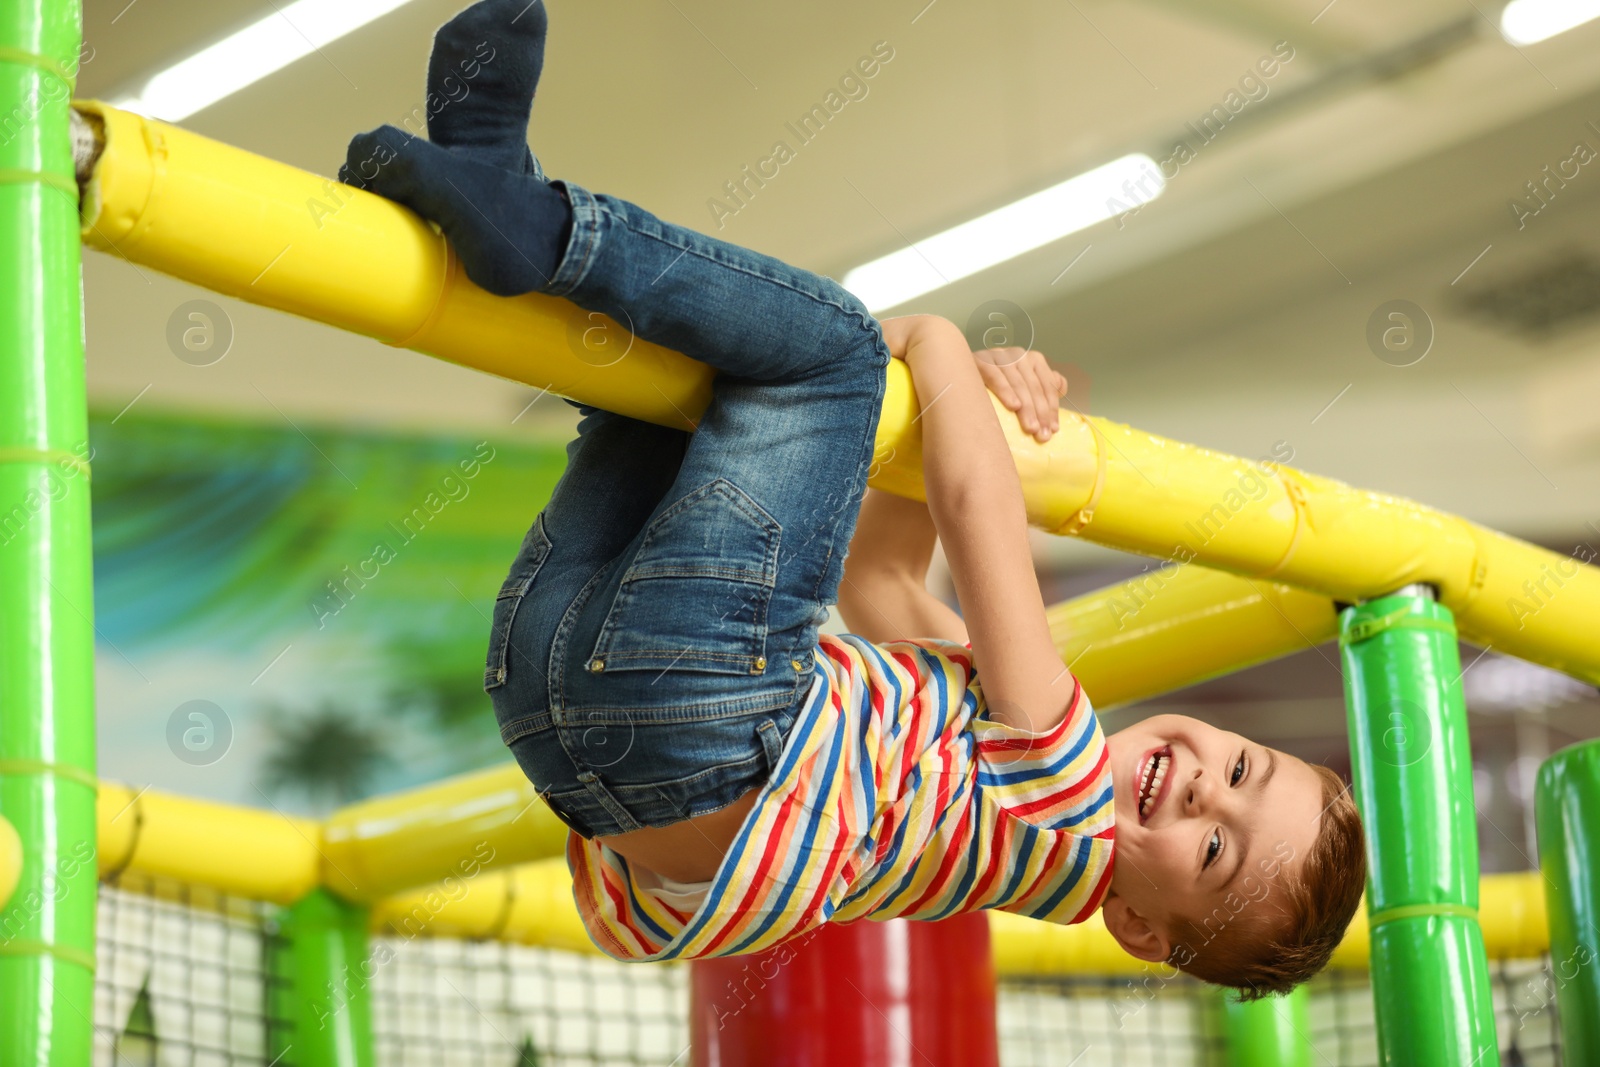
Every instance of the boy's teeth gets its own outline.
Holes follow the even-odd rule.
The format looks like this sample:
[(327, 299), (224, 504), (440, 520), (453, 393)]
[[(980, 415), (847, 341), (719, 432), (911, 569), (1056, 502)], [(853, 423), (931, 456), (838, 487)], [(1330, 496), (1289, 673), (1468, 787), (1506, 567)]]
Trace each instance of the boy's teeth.
[(1152, 763), (1152, 772), (1149, 780), (1148, 793), (1141, 805), (1141, 815), (1146, 818), (1152, 811), (1156, 797), (1159, 793), (1168, 765), (1168, 758), (1164, 755), (1157, 754)]

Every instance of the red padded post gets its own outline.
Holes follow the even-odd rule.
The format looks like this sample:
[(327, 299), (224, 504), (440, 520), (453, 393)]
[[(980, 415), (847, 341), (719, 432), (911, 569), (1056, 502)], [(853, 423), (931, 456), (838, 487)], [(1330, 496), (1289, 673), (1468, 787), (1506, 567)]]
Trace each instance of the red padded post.
[(820, 1064), (848, 1064), (854, 1067), (998, 1067), (995, 1013), (995, 975), (986, 915), (975, 913), (937, 922), (897, 920), (831, 924), (756, 955), (698, 960), (691, 965), (691, 1038), (693, 1067), (809, 1067)]

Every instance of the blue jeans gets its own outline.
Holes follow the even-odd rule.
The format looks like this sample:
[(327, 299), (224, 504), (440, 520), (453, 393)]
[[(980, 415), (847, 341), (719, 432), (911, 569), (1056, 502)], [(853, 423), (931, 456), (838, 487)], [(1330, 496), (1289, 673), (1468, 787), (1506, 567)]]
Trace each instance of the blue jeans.
[[(504, 742), (559, 817), (586, 838), (669, 824), (724, 807), (767, 779), (813, 679), (816, 633), (836, 595), (871, 461), (889, 354), (877, 322), (856, 298), (828, 279), (663, 221), (630, 203), (560, 181), (573, 211), (572, 237), (547, 291), (631, 326), (635, 334), (715, 367), (712, 400), (692, 434), (585, 406), (566, 471), (524, 540), (495, 604), (485, 677)], [(627, 360), (602, 373), (631, 373)]]

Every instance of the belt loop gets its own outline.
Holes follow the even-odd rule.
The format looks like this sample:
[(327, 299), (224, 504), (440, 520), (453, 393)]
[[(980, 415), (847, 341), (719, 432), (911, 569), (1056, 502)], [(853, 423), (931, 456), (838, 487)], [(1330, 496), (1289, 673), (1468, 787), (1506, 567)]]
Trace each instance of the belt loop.
[(643, 828), (641, 824), (627, 811), (604, 784), (599, 775), (590, 770), (583, 770), (577, 775), (577, 779), (617, 822), (623, 833)]
[(782, 755), (784, 742), (775, 720), (769, 718), (763, 721), (759, 726), (757, 731), (766, 755), (769, 770), (777, 767)]

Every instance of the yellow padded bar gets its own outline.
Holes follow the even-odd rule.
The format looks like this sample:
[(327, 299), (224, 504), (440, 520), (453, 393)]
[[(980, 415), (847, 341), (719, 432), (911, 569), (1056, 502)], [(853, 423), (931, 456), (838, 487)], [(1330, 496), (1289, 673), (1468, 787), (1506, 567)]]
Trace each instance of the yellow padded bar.
[(282, 904), (293, 903), (320, 884), (319, 851), (321, 828), (317, 822), (268, 810), (195, 799), (102, 781), (97, 796), (97, 863), (102, 879), (128, 872), (215, 889), (228, 894)]
[(0, 911), (5, 908), (17, 886), (23, 865), (23, 853), (20, 838), (12, 824), (0, 815)]
[[(570, 878), (564, 860), (552, 859), (400, 894), (377, 903), (372, 912), (372, 926), (376, 933), (406, 937), (429, 936), (499, 940), (599, 955), (584, 930), (572, 899)], [(988, 912), (997, 972), (1004, 976), (1043, 975), (1149, 976), (1152, 992), (1177, 973), (1171, 968), (1147, 964), (1126, 954), (1107, 931), (1098, 912), (1084, 923), (1068, 926), (1050, 924), (1004, 912)], [(1532, 959), (1548, 950), (1544, 896), (1537, 872), (1483, 876), (1480, 891), (1482, 924), (1487, 951), (1490, 959)], [(1364, 908), (1359, 910), (1329, 965), (1335, 969), (1364, 970), (1369, 966), (1370, 946)]]
[[(689, 426), (708, 401), (711, 370), (681, 355), (637, 340), (617, 363), (592, 357), (577, 340), (592, 323), (573, 304), (535, 294), (509, 299), (493, 297), (469, 283), (438, 231), (393, 202), (164, 124), (88, 100), (74, 105), (103, 123), (104, 146), (82, 199), (85, 243), (228, 295), (293, 313), (664, 425)], [(1191, 562), (1345, 601), (1359, 601), (1418, 581), (1435, 584), (1466, 638), (1600, 684), (1600, 574), (1596, 568), (1429, 508), (1272, 464), (1259, 464), (1162, 438), (1098, 418), (1066, 413), (1061, 432), (1043, 446), (1023, 435), (1012, 418), (1002, 418), (1021, 474), (1031, 521), (1042, 528), (1153, 557)], [(922, 495), (917, 409), (908, 371), (898, 361), (890, 365), (873, 484), (903, 495)]]
[[(318, 885), (319, 865), (328, 863), (323, 825), (267, 811), (102, 783), (98, 808), (100, 873), (103, 878), (127, 872), (158, 879), (147, 888), (160, 893), (166, 880), (289, 905)], [(595, 954), (575, 908), (565, 860), (559, 856), (520, 864), (494, 847), (462, 851), (439, 882), (373, 899), (373, 930), (405, 937), (440, 936), (499, 940)], [(1077, 926), (1057, 926), (1003, 913), (989, 913), (997, 967), (1001, 974), (1097, 974), (1161, 976), (1165, 969), (1151, 968), (1121, 952), (1097, 916)], [(1549, 948), (1544, 896), (1537, 872), (1484, 876), (1480, 887), (1481, 919), (1490, 958), (1522, 959), (1538, 957)], [(1364, 908), (1359, 911), (1333, 961), (1333, 966), (1360, 970), (1367, 966), (1369, 941)], [(552, 815), (535, 805), (531, 838), (549, 852), (558, 845), (546, 831), (556, 824)], [(346, 824), (384, 830), (372, 817), (396, 810), (379, 804), (360, 806), (370, 821), (346, 819)], [(452, 811), (470, 821), (470, 812), (451, 805), (449, 788), (432, 794), (436, 810)], [(415, 827), (417, 815), (402, 818)]]
[(333, 813), (323, 826), (323, 885), (348, 899), (369, 902), (397, 891), (450, 878), (462, 878), (487, 867), (502, 867), (564, 853), (567, 830), (543, 801), (517, 764), (509, 763), (486, 770), (462, 775), (400, 793), (359, 802)]

